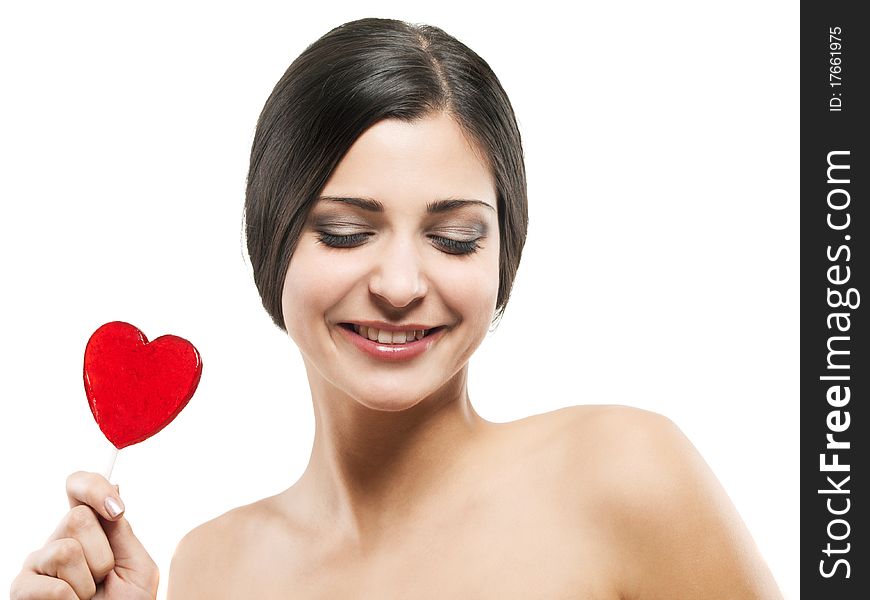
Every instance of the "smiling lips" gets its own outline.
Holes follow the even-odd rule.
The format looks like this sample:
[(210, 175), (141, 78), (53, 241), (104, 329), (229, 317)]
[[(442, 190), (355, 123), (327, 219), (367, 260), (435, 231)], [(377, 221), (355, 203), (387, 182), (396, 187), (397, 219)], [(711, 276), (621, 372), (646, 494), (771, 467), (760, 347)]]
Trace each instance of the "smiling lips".
[(384, 360), (393, 361), (410, 359), (418, 356), (430, 348), (441, 335), (445, 328), (443, 326), (430, 328), (415, 324), (404, 327), (386, 325), (379, 328), (371, 325), (352, 323), (341, 323), (339, 329), (348, 340), (367, 355)]
[(422, 339), (428, 330), (424, 329), (412, 329), (397, 331), (390, 331), (362, 325), (353, 324), (352, 326), (355, 332), (362, 336), (372, 341), (376, 341), (383, 344), (399, 344)]

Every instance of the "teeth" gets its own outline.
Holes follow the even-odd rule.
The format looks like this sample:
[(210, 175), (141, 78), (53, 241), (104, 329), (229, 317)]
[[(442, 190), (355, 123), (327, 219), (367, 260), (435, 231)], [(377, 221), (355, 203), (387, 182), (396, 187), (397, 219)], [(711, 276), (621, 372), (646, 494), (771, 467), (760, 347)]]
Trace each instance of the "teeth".
[(354, 331), (363, 337), (382, 344), (402, 344), (416, 340), (422, 339), (426, 330), (415, 330), (391, 332), (384, 330), (379, 330), (373, 327), (369, 327), (357, 325), (353, 325)]

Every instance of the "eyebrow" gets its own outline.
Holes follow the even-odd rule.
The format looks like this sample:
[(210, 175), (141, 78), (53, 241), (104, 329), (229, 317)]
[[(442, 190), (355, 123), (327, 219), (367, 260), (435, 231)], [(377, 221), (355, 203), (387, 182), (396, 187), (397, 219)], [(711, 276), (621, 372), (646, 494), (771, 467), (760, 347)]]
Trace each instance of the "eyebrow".
[[(426, 209), (428, 213), (434, 214), (447, 212), (470, 205), (477, 205), (484, 206), (494, 211), (496, 210), (492, 205), (486, 202), (474, 199), (468, 199), (450, 198), (427, 203)], [(370, 212), (383, 213), (385, 209), (383, 204), (379, 201), (372, 198), (360, 197), (320, 196), (320, 200), (348, 204)]]

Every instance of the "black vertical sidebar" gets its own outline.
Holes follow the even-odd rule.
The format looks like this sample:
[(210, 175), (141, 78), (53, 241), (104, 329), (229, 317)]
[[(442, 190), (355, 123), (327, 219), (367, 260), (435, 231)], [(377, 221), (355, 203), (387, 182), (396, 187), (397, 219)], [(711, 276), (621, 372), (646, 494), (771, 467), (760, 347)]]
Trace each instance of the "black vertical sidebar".
[(868, 402), (870, 398), (870, 365), (866, 355), (870, 337), (867, 324), (870, 304), (868, 241), (870, 237), (870, 162), (868, 125), (870, 64), (868, 58), (869, 20), (859, 18), (857, 11), (862, 3), (828, 2), (801, 2), (800, 79), (801, 174), (800, 189), (801, 230), (800, 333), (801, 538), (800, 559), (801, 589), (803, 599), (865, 600), (870, 597), (870, 562), (868, 525), (870, 474), (866, 466), (870, 443)]

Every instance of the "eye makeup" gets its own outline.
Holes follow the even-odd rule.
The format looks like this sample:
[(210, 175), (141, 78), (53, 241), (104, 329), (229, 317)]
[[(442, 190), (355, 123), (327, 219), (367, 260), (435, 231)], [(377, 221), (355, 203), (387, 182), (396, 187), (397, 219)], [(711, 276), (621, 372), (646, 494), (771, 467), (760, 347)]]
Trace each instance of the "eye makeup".
[[(428, 235), (429, 239), (432, 240), (434, 246), (448, 254), (457, 255), (464, 255), (473, 253), (483, 247), (479, 243), (483, 236), (470, 240), (461, 240), (435, 235)], [(316, 231), (317, 242), (332, 248), (353, 248), (362, 245), (374, 234), (369, 232), (339, 235), (323, 231)]]
[[(444, 235), (427, 234), (433, 245), (446, 254), (461, 255), (472, 254), (482, 248), (480, 241), (486, 237), (487, 226), (481, 222), (470, 225), (439, 227), (433, 230)], [(323, 219), (318, 218), (313, 221), (312, 228), (317, 237), (316, 242), (332, 248), (354, 248), (363, 244), (372, 236), (377, 235), (371, 231), (352, 231), (356, 229), (372, 229), (364, 224), (327, 218)]]
[[(435, 248), (449, 255), (467, 255), (472, 254), (482, 248), (480, 241), (487, 237), (488, 225), (484, 220), (471, 213), (467, 219), (458, 217), (456, 213), (468, 204), (464, 204), (445, 219), (445, 215), (428, 213), (426, 220), (425, 234)], [(379, 223), (373, 224), (370, 220), (352, 212), (327, 210), (311, 214), (310, 227), (316, 235), (316, 242), (331, 248), (345, 249), (358, 247), (364, 244), (371, 238), (377, 235), (382, 213), (378, 213), (375, 219)]]

